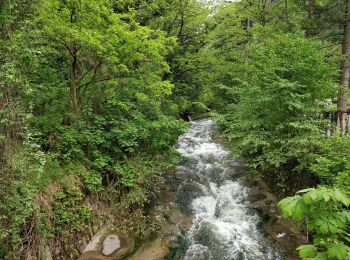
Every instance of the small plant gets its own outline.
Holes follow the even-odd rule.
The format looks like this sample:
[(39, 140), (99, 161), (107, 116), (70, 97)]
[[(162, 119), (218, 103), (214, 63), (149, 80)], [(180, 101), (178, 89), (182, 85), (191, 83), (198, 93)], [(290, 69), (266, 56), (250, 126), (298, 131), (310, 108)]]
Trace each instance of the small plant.
[(350, 236), (349, 232), (350, 226), (350, 213), (349, 208), (350, 202), (350, 198), (347, 193), (339, 189), (333, 188), (319, 187), (301, 190), (293, 197), (288, 197), (282, 200), (278, 203), (278, 207), (282, 209), (284, 217), (292, 219), (296, 221), (303, 222), (306, 226), (307, 230), (313, 232), (313, 243), (309, 245), (302, 245), (297, 248), (302, 259), (337, 259), (341, 260), (350, 259), (350, 248), (348, 245), (350, 241)]

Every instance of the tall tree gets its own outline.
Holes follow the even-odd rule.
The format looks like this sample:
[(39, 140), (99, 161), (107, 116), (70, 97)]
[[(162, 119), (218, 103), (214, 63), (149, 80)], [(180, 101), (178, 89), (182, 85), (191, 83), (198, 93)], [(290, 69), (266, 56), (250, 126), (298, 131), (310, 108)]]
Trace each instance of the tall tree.
[(349, 87), (350, 67), (350, 61), (349, 57), (350, 53), (350, 0), (346, 0), (346, 13), (344, 23), (344, 32), (342, 44), (341, 70), (340, 87), (338, 102), (338, 127), (340, 127), (342, 135), (345, 135), (347, 130), (347, 123), (350, 127), (350, 120), (347, 115), (348, 105), (348, 91)]
[[(158, 48), (160, 52), (164, 50), (158, 46), (165, 38), (162, 33), (149, 30), (149, 28), (140, 26), (129, 14), (118, 15), (114, 13), (108, 1), (83, 0), (79, 1), (71, 0), (55, 0), (53, 1), (42, 1), (37, 20), (38, 33), (43, 51), (51, 55), (56, 55), (62, 66), (61, 71), (65, 74), (66, 84), (70, 91), (70, 101), (73, 113), (77, 119), (80, 112), (83, 98), (82, 93), (93, 84), (102, 83), (109, 83), (124, 77), (133, 70), (140, 68), (150, 60), (159, 61), (160, 67), (166, 68), (162, 62), (163, 57), (154, 49)], [(148, 48), (141, 48), (141, 46), (148, 46)]]

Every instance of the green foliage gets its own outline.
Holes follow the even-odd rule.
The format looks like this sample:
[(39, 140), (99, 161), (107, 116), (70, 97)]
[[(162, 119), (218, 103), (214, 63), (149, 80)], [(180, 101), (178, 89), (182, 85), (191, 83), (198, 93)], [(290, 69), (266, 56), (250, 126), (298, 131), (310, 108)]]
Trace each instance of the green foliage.
[(83, 195), (79, 190), (70, 189), (69, 190), (57, 193), (53, 205), (53, 209), (54, 214), (53, 219), (53, 230), (54, 234), (67, 235), (73, 235), (77, 232), (82, 231), (87, 228), (87, 222), (91, 217), (89, 208), (83, 204)]
[(46, 154), (41, 150), (28, 132), (22, 146), (17, 143), (12, 143), (12, 150), (22, 149), (13, 153), (8, 160), (6, 167), (2, 167), (0, 178), (1, 190), (2, 188), (0, 203), (1, 222), (0, 233), (1, 242), (6, 241), (9, 250), (16, 250), (18, 246), (22, 243), (23, 236), (27, 236), (23, 230), (27, 230), (36, 217), (36, 212), (41, 208), (36, 202), (37, 196), (39, 192), (44, 190), (51, 184), (64, 176), (64, 170), (51, 154)]
[[(178, 119), (178, 106), (170, 99), (175, 85), (165, 75), (170, 75), (170, 67), (166, 59), (176, 46), (175, 39), (163, 31), (140, 23), (137, 13), (128, 7), (140, 4), (132, 1), (120, 2), (117, 7), (110, 1), (85, 0), (81, 1), (64, 1), (56, 0), (0, 2), (0, 24), (7, 27), (0, 29), (0, 55), (5, 58), (0, 61), (0, 162), (1, 167), (0, 184), (0, 215), (0, 246), (8, 257), (14, 251), (14, 258), (20, 258), (18, 247), (34, 234), (26, 235), (27, 226), (33, 226), (32, 230), (39, 239), (32, 243), (42, 243), (45, 238), (50, 246), (57, 247), (56, 238), (66, 246), (57, 249), (57, 258), (74, 258), (72, 253), (78, 245), (67, 248), (79, 233), (84, 231), (89, 223), (90, 212), (84, 202), (87, 197), (111, 196), (115, 201), (107, 203), (128, 212), (129, 207), (143, 215), (143, 207), (156, 188), (155, 184), (163, 169), (169, 166), (159, 161), (165, 158), (170, 161), (176, 157), (172, 148), (178, 136), (185, 131), (187, 125)], [(36, 244), (21, 252), (24, 256), (30, 248), (40, 248), (42, 244)], [(72, 89), (76, 89), (77, 97), (73, 96)]]
[(172, 97), (181, 113), (194, 112), (199, 114), (203, 112), (203, 106), (198, 106), (199, 102), (203, 102), (200, 95), (210, 89), (205, 87), (210, 85), (211, 79), (211, 73), (207, 72), (212, 68), (212, 64), (213, 59), (209, 60), (211, 53), (208, 54), (208, 35), (211, 27), (209, 15), (211, 11), (203, 2), (194, 0), (173, 0), (169, 1), (157, 0), (146, 4), (142, 3), (136, 6), (137, 12), (136, 18), (140, 20), (152, 28), (166, 32), (167, 36), (176, 37), (177, 43), (173, 52), (167, 55), (167, 60), (170, 66), (170, 71), (164, 76), (168, 79), (172, 81), (175, 86)]
[(88, 192), (94, 192), (101, 191), (103, 190), (102, 179), (102, 178), (101, 174), (93, 170), (91, 170), (89, 171), (84, 169), (80, 171), (80, 176), (84, 184), (84, 185)]
[(348, 244), (350, 241), (349, 229), (350, 225), (350, 210), (349, 212), (350, 198), (348, 193), (336, 188), (318, 187), (320, 188), (311, 188), (299, 191), (297, 195), (293, 197), (288, 197), (280, 201), (278, 205), (282, 210), (284, 217), (305, 223), (308, 230), (314, 233), (312, 245), (303, 245), (298, 248), (300, 257), (303, 259), (348, 259), (350, 256), (350, 248)]
[[(291, 174), (290, 170), (298, 172), (307, 170), (312, 160), (312, 152), (317, 150), (324, 138), (325, 121), (322, 116), (324, 108), (323, 101), (336, 95), (333, 81), (334, 69), (333, 65), (327, 62), (324, 55), (319, 49), (317, 44), (298, 35), (275, 34), (267, 39), (259, 38), (250, 45), (251, 51), (246, 72), (242, 72), (237, 85), (239, 96), (239, 103), (228, 105), (223, 123), (226, 129), (226, 136), (234, 145), (236, 153), (250, 160), (250, 165), (262, 173), (278, 169), (282, 174), (276, 182), (283, 182), (283, 174)], [(283, 168), (290, 169), (285, 173), (283, 173)]]
[(311, 170), (321, 177), (322, 182), (339, 187), (346, 190), (350, 190), (350, 168), (349, 155), (347, 151), (350, 144), (350, 138), (348, 137), (342, 138), (337, 136), (333, 136), (323, 142), (321, 147), (315, 156), (315, 161), (311, 166)]
[(151, 176), (158, 176), (161, 174), (161, 170), (165, 168), (171, 167), (173, 166), (172, 162), (168, 165), (150, 157), (146, 155), (140, 155), (130, 159), (120, 164), (115, 166), (115, 171), (118, 176), (120, 176), (120, 183), (124, 186), (131, 189), (131, 190), (136, 189), (141, 189), (149, 184), (148, 181), (152, 179)]
[(316, 255), (317, 248), (313, 245), (303, 245), (298, 247), (300, 257), (303, 259), (307, 259), (315, 257)]
[[(176, 156), (172, 148), (178, 136), (185, 131), (187, 124), (177, 118), (191, 114), (201, 116), (209, 111), (214, 115), (218, 115), (226, 137), (232, 145), (236, 153), (246, 158), (251, 166), (262, 174), (270, 176), (277, 189), (284, 193), (288, 183), (294, 183), (292, 189), (306, 183), (306, 178), (349, 189), (348, 138), (323, 139), (326, 122), (324, 114), (333, 112), (324, 105), (335, 97), (336, 85), (334, 81), (337, 70), (332, 59), (338, 49), (339, 31), (334, 24), (342, 20), (343, 1), (243, 1), (224, 2), (212, 7), (203, 2), (195, 0), (114, 1), (106, 0), (13, 0), (0, 2), (0, 130), (0, 252), (0, 257), (24, 258), (31, 252), (19, 249), (21, 243), (35, 249), (42, 247), (41, 240), (54, 247), (65, 242), (65, 247), (57, 248), (55, 258), (75, 258), (74, 235), (83, 232), (92, 216), (85, 203), (85, 199), (92, 200), (103, 197), (101, 203), (118, 209), (123, 219), (133, 216), (128, 225), (144, 221), (144, 208), (155, 193), (158, 179), (164, 169), (173, 167)], [(296, 219), (310, 218), (315, 207), (321, 207), (323, 216), (312, 228), (328, 240), (299, 248), (303, 258), (323, 257), (326, 253), (330, 258), (339, 259), (347, 253), (342, 244), (344, 237), (339, 232), (346, 229), (341, 216), (345, 210), (339, 190), (322, 190), (323, 200), (311, 192), (312, 196), (299, 195), (282, 203), (287, 215)], [(330, 22), (320, 14), (332, 14), (333, 18)], [(309, 37), (318, 35), (319, 39), (306, 39), (305, 35)], [(27, 241), (32, 236), (41, 238), (34, 241)]]
[(36, 191), (34, 187), (29, 184), (25, 182), (19, 181), (13, 181), (11, 185), (12, 192), (5, 195), (7, 196), (1, 199), (0, 206), (1, 217), (0, 219), (2, 224), (0, 228), (0, 241), (10, 238), (10, 248), (16, 248), (21, 241), (21, 231), (25, 226), (27, 222), (28, 218), (32, 216), (37, 206), (33, 203), (33, 199)]

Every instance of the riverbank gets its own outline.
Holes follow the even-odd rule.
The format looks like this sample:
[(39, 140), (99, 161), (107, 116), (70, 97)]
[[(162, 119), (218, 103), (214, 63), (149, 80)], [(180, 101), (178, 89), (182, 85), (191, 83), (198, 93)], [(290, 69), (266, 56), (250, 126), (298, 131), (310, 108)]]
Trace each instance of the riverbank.
[(192, 227), (179, 238), (180, 243), (171, 249), (169, 259), (195, 259), (199, 258), (208, 259), (223, 259), (228, 258), (233, 259), (244, 257), (262, 259), (271, 258), (280, 259), (280, 254), (276, 251), (272, 241), (265, 236), (259, 226), (262, 218), (251, 208), (247, 199), (249, 189), (243, 186), (241, 182), (229, 175), (242, 166), (237, 161), (225, 160), (229, 152), (213, 141), (211, 136), (215, 127), (211, 119), (192, 122), (189, 131), (180, 137), (177, 146), (177, 150), (186, 157), (178, 166), (175, 176), (169, 176), (168, 181), (172, 191), (176, 192), (178, 197), (177, 202), (182, 212), (193, 217)]
[[(282, 219), (276, 207), (277, 199), (263, 181), (250, 180), (248, 170), (244, 163), (236, 160), (225, 159), (229, 152), (211, 139), (215, 127), (211, 120), (199, 120), (192, 123), (187, 133), (180, 137), (176, 149), (185, 156), (179, 163), (176, 173), (172, 172), (166, 173), (159, 183), (159, 191), (152, 209), (149, 213), (157, 220), (158, 231), (145, 237), (143, 243), (138, 243), (132, 250), (122, 256), (132, 260), (155, 259), (194, 259), (199, 257), (218, 259), (228, 257), (232, 259), (239, 256), (254, 257), (258, 259), (299, 259), (295, 250), (297, 246), (305, 241), (305, 237), (288, 221)], [(121, 255), (115, 254), (113, 258), (105, 259), (121, 259)]]

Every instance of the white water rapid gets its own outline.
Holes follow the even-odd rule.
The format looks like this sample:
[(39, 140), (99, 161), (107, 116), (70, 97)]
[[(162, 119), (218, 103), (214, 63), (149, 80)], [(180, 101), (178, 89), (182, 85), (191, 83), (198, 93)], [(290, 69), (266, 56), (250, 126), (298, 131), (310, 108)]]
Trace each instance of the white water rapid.
[(233, 177), (239, 171), (244, 171), (244, 167), (237, 161), (230, 161), (225, 159), (229, 152), (212, 140), (211, 134), (215, 126), (211, 120), (191, 121), (191, 128), (178, 139), (177, 150), (188, 159), (183, 161), (177, 169), (177, 176), (182, 180), (175, 185), (178, 196), (178, 202), (183, 211), (193, 216), (192, 228), (183, 236), (182, 248), (178, 250), (176, 259), (192, 260), (251, 259), (257, 260), (264, 259), (283, 259), (276, 250), (273, 244), (262, 232), (259, 227), (261, 219), (257, 212), (251, 209), (247, 197), (248, 189)]

